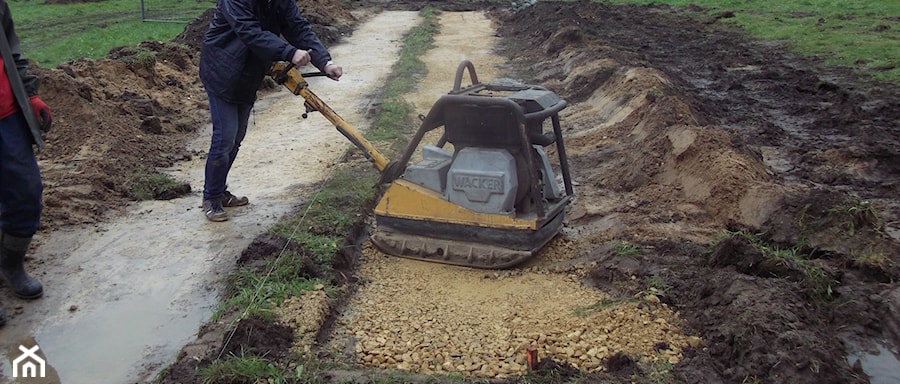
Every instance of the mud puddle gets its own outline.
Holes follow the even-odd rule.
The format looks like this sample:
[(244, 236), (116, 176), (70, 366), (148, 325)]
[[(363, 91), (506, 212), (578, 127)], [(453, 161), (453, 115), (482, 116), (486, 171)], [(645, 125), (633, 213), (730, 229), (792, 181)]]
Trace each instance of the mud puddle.
[[(304, 110), (302, 99), (280, 89), (261, 98), (254, 111), (250, 127), (230, 179), (230, 190), (250, 197), (251, 205), (230, 210), (231, 221), (211, 224), (204, 219), (200, 207), (203, 178), (203, 157), (181, 163), (168, 171), (177, 178), (189, 182), (194, 192), (177, 200), (134, 203), (121, 218), (96, 226), (38, 234), (33, 269), (45, 285), (45, 297), (34, 302), (16, 301), (8, 324), (0, 330), (0, 348), (5, 354), (0, 380), (12, 377), (11, 363), (19, 354), (18, 345), (38, 345), (48, 365), (48, 382), (83, 383), (151, 382), (161, 369), (175, 359), (177, 351), (195, 336), (201, 324), (208, 319), (217, 304), (223, 279), (232, 268), (241, 251), (283, 215), (297, 208), (312, 193), (310, 188), (328, 176), (329, 169), (348, 147), (348, 143), (321, 115), (313, 114), (305, 121), (300, 116)], [(339, 45), (330, 48), (334, 60), (344, 67), (345, 75), (339, 83), (324, 79), (311, 81), (311, 89), (333, 107), (348, 122), (364, 130), (364, 115), (371, 96), (389, 71), (399, 48), (398, 39), (419, 20), (416, 12), (389, 12), (373, 17)], [(191, 150), (205, 153), (211, 127), (207, 127), (189, 146)]]
[(852, 366), (859, 366), (863, 373), (868, 376), (871, 384), (883, 384), (896, 383), (900, 382), (900, 357), (895, 346), (890, 346), (880, 343), (869, 349), (864, 349), (851, 343), (852, 347), (848, 354), (848, 363)]

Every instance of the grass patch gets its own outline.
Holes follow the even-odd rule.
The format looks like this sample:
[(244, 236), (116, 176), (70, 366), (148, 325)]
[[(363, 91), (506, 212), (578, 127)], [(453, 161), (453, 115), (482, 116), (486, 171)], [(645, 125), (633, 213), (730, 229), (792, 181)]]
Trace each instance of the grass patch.
[(837, 223), (837, 227), (843, 232), (846, 237), (852, 237), (859, 233), (863, 229), (868, 228), (880, 233), (882, 224), (878, 214), (874, 207), (868, 201), (860, 200), (855, 200), (829, 208), (826, 212), (827, 217)]
[(133, 67), (152, 68), (157, 61), (157, 57), (156, 53), (148, 49), (138, 46), (131, 46), (127, 47), (123, 47), (118, 53), (119, 57), (121, 61)]
[(614, 251), (616, 256), (623, 257), (630, 257), (637, 256), (641, 253), (638, 247), (626, 241), (620, 241), (615, 247)]
[(126, 184), (128, 196), (133, 199), (140, 201), (158, 199), (165, 199), (177, 197), (179, 195), (190, 191), (190, 186), (185, 183), (177, 181), (170, 175), (158, 173), (152, 174), (137, 174), (132, 176)]
[(324, 188), (315, 195), (314, 199), (301, 214), (287, 218), (270, 229), (270, 232), (285, 238), (300, 245), (314, 256), (317, 261), (328, 264), (340, 249), (344, 240), (351, 233), (351, 228), (363, 220), (365, 206), (374, 198), (376, 191), (374, 187), (379, 179), (379, 175), (372, 173), (360, 174), (360, 170), (344, 169), (335, 173)]
[(882, 275), (888, 280), (893, 273), (894, 263), (888, 250), (890, 241), (884, 230), (885, 224), (877, 210), (869, 201), (853, 197), (846, 197), (841, 200), (833, 201), (826, 205), (811, 203), (804, 206), (798, 214), (797, 225), (800, 231), (799, 243), (814, 248), (823, 248), (823, 243), (830, 251), (839, 255), (852, 266)]
[(254, 356), (230, 356), (226, 359), (214, 361), (208, 366), (201, 368), (199, 372), (202, 383), (206, 384), (229, 383), (257, 383), (280, 384), (289, 383), (288, 378), (283, 369), (277, 367), (266, 359)]
[(762, 254), (765, 259), (784, 270), (790, 272), (796, 272), (801, 278), (801, 283), (809, 289), (813, 300), (830, 300), (833, 296), (833, 287), (838, 283), (827, 271), (806, 259), (800, 251), (803, 247), (799, 244), (789, 248), (783, 248), (771, 245), (762, 240), (758, 235), (745, 231), (726, 231), (723, 235), (714, 242), (713, 246), (727, 238), (733, 238), (744, 240)]
[(659, 299), (662, 299), (667, 297), (671, 294), (672, 290), (671, 286), (667, 282), (663, 277), (657, 275), (653, 275), (644, 280), (647, 285), (647, 289), (640, 293), (646, 301), (647, 296), (654, 296)]
[(827, 235), (841, 239), (848, 239), (861, 236), (883, 237), (884, 224), (874, 206), (870, 202), (853, 197), (847, 197), (838, 202), (834, 202), (829, 206), (823, 207), (818, 204), (807, 203), (800, 211), (797, 220), (797, 224), (801, 232), (802, 237), (801, 242), (807, 242), (810, 237), (827, 232)]
[[(681, 7), (692, 5), (707, 8), (707, 14), (723, 22), (739, 26), (756, 38), (787, 42), (797, 53), (824, 58), (828, 64), (853, 68), (876, 79), (900, 84), (900, 30), (897, 20), (900, 15), (900, 1), (864, 0), (849, 2), (814, 0), (789, 0), (785, 1), (771, 0), (750, 1), (742, 0), (608, 0), (612, 3), (653, 4), (665, 4)], [(728, 12), (729, 17), (722, 17)]]
[(858, 255), (853, 257), (852, 261), (854, 266), (880, 271), (889, 271), (893, 266), (892, 260), (883, 252), (868, 249)]
[[(46, 4), (41, 1), (10, 1), (9, 4), (23, 51), (26, 57), (34, 61), (41, 67), (55, 67), (61, 63), (82, 58), (96, 59), (105, 57), (111, 48), (122, 46), (134, 46), (145, 41), (169, 41), (184, 31), (186, 23), (141, 22), (140, 3), (132, 0), (105, 0), (99, 2), (60, 4)], [(191, 20), (202, 14), (205, 10), (215, 6), (215, 1), (208, 0), (192, 1), (166, 0), (154, 0), (154, 7), (176, 7)]]
[(427, 6), (421, 13), (424, 21), (410, 31), (400, 52), (398, 60), (392, 68), (392, 72), (384, 89), (381, 106), (372, 127), (367, 133), (367, 137), (374, 141), (394, 141), (401, 138), (404, 132), (408, 132), (415, 126), (414, 119), (414, 106), (404, 100), (402, 96), (413, 91), (417, 82), (427, 75), (427, 67), (419, 58), (434, 46), (434, 37), (440, 30), (438, 19), (439, 11)]
[[(229, 277), (227, 298), (214, 313), (213, 320), (217, 320), (226, 314), (238, 311), (272, 321), (272, 306), (287, 299), (315, 289), (324, 289), (329, 292), (333, 291), (327, 280), (316, 277), (328, 275), (332, 269), (332, 262), (354, 227), (364, 220), (363, 209), (373, 199), (375, 192), (373, 186), (378, 179), (377, 175), (360, 176), (360, 170), (345, 169), (337, 172), (316, 195), (307, 208), (299, 213), (283, 220), (271, 228), (269, 232), (299, 246), (303, 254), (287, 251), (267, 260), (264, 267), (245, 266), (238, 269)], [(315, 261), (316, 273), (310, 273), (309, 256)]]
[(672, 375), (672, 370), (674, 369), (674, 365), (667, 362), (661, 362), (648, 365), (646, 368), (647, 372), (645, 376), (639, 377), (636, 383), (641, 384), (675, 384), (680, 382)]
[(240, 313), (244, 316), (255, 316), (268, 321), (274, 321), (272, 309), (276, 305), (291, 297), (299, 296), (305, 291), (310, 291), (323, 287), (327, 287), (327, 281), (318, 279), (305, 279), (294, 273), (290, 265), (277, 266), (272, 264), (289, 264), (293, 260), (301, 260), (295, 255), (285, 254), (278, 258), (270, 260), (264, 273), (247, 268), (240, 268), (228, 277), (227, 299), (217, 308), (212, 317), (212, 321), (217, 321), (230, 313)]
[(575, 309), (575, 314), (580, 317), (588, 316), (588, 315), (599, 312), (616, 307), (625, 302), (633, 300), (627, 299), (604, 298), (589, 306), (579, 307)]

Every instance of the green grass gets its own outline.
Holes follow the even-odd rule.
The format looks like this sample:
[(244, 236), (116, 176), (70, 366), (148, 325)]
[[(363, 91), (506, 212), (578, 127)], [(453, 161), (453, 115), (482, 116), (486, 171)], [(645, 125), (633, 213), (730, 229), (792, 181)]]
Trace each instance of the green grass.
[(893, 266), (893, 262), (885, 253), (874, 249), (870, 248), (862, 251), (853, 257), (852, 260), (853, 264), (860, 267), (865, 267), (880, 271), (889, 271)]
[(893, 263), (885, 247), (885, 241), (888, 237), (884, 232), (884, 222), (875, 208), (869, 201), (859, 199), (855, 197), (849, 197), (844, 201), (819, 212), (813, 212), (810, 205), (804, 206), (799, 215), (797, 220), (801, 233), (800, 242), (809, 242), (811, 237), (828, 237), (842, 240), (847, 247), (845, 250), (852, 265), (890, 274)]
[(303, 278), (304, 255), (311, 256), (326, 273), (330, 271), (332, 261), (355, 225), (363, 221), (364, 217), (360, 212), (375, 195), (374, 186), (379, 178), (374, 174), (360, 175), (361, 170), (341, 170), (334, 174), (305, 210), (281, 221), (268, 231), (301, 247), (304, 254), (287, 251), (267, 261), (264, 267), (241, 267), (229, 276), (226, 298), (213, 315), (215, 321), (227, 314), (237, 312), (271, 320), (273, 307), (286, 299), (320, 287), (330, 293), (334, 291), (327, 280)]
[(640, 377), (636, 378), (635, 384), (675, 384), (679, 382), (672, 374), (674, 366), (667, 362), (660, 362), (648, 365), (646, 374)]
[(659, 297), (664, 297), (670, 294), (672, 290), (671, 286), (668, 283), (662, 276), (657, 275), (653, 275), (646, 278), (645, 283), (647, 284), (647, 288), (644, 294), (647, 295), (653, 295)]
[[(104, 57), (111, 48), (122, 46), (133, 46), (145, 41), (168, 41), (184, 31), (186, 23), (156, 22), (141, 22), (140, 2), (132, 0), (105, 0), (97, 2), (70, 4), (46, 4), (42, 1), (8, 1), (24, 54), (42, 67), (54, 67), (64, 62), (81, 58), (95, 59)], [(146, 2), (156, 7), (175, 6), (183, 6), (182, 11), (194, 18), (207, 9), (214, 6), (215, 2), (210, 0), (194, 1), (166, 0), (155, 0)]]
[(138, 46), (126, 46), (119, 53), (123, 62), (130, 65), (130, 66), (146, 68), (153, 68), (153, 67), (157, 61), (157, 54), (151, 50)]
[(362, 208), (375, 197), (375, 187), (380, 176), (374, 173), (362, 174), (360, 170), (346, 169), (335, 173), (324, 188), (316, 194), (314, 199), (302, 214), (288, 218), (272, 227), (269, 232), (276, 234), (300, 245), (314, 256), (316, 260), (322, 263), (330, 263), (353, 226), (362, 220)]
[(431, 8), (425, 8), (421, 13), (424, 19), (423, 23), (413, 28), (408, 35), (400, 52), (398, 60), (393, 66), (391, 75), (382, 96), (383, 101), (381, 107), (372, 127), (366, 135), (373, 141), (392, 141), (400, 138), (414, 126), (414, 107), (403, 99), (403, 95), (413, 91), (417, 82), (427, 74), (426, 65), (418, 58), (433, 47), (433, 37), (439, 32), (438, 11)]
[(127, 183), (128, 195), (135, 200), (151, 200), (157, 197), (165, 191), (176, 188), (184, 183), (177, 181), (170, 175), (159, 173), (153, 174), (141, 174), (133, 175)]
[(210, 365), (200, 369), (199, 373), (203, 384), (232, 383), (257, 383), (280, 384), (290, 383), (285, 373), (281, 368), (277, 367), (266, 359), (254, 356), (229, 356), (227, 359), (215, 361)]
[(631, 257), (640, 255), (640, 249), (636, 246), (626, 241), (621, 241), (615, 245), (615, 255), (621, 257)]
[(659, 0), (607, 0), (611, 3), (654, 4), (667, 4), (680, 7), (694, 5), (707, 8), (710, 16), (720, 15), (727, 11), (734, 12), (734, 17), (719, 19), (723, 22), (738, 25), (757, 38), (787, 42), (796, 52), (805, 55), (822, 57), (829, 64), (854, 68), (876, 79), (900, 84), (900, 22), (900, 2), (881, 0), (840, 1), (828, 0)]
[(881, 221), (877, 212), (874, 207), (868, 201), (862, 200), (854, 200), (843, 203), (831, 208), (826, 211), (827, 218), (835, 222), (838, 228), (844, 231), (846, 237), (850, 237), (854, 236), (864, 229), (869, 228), (876, 232), (880, 233), (881, 229)]
[(801, 245), (788, 248), (782, 248), (768, 244), (757, 235), (746, 231), (727, 231), (714, 242), (714, 245), (726, 238), (742, 238), (759, 251), (764, 257), (789, 270), (798, 272), (802, 277), (802, 284), (810, 290), (811, 297), (817, 301), (826, 301), (833, 298), (833, 288), (839, 283), (822, 268), (813, 264), (800, 253)]
[[(217, 308), (212, 317), (212, 321), (217, 321), (227, 314), (234, 312), (240, 313), (244, 317), (256, 317), (266, 320), (274, 320), (273, 310), (274, 306), (291, 297), (299, 296), (306, 291), (312, 291), (318, 286), (327, 286), (324, 280), (311, 280), (303, 279), (289, 273), (290, 267), (279, 267), (269, 273), (255, 271), (245, 268), (239, 269), (229, 276), (228, 283), (228, 298)], [(277, 260), (298, 260), (297, 255), (285, 254)], [(274, 263), (276, 259), (269, 263)]]

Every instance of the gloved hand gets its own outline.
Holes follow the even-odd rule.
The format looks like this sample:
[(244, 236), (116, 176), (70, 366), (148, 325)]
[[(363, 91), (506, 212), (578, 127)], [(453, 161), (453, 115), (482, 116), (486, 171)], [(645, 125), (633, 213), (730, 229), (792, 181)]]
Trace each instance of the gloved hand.
[(38, 96), (34, 95), (29, 98), (32, 109), (34, 113), (37, 118), (40, 128), (43, 133), (46, 133), (50, 131), (52, 120), (52, 115), (48, 106)]

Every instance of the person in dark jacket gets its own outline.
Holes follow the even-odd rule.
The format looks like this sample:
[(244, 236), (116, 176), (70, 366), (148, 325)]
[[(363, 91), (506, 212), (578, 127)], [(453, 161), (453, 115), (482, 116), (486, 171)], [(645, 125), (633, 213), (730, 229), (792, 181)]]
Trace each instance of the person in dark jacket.
[[(0, 275), (15, 295), (24, 299), (37, 299), (43, 295), (43, 285), (24, 270), (24, 260), (32, 239), (38, 228), (42, 207), (42, 182), (33, 146), (37, 145), (39, 149), (43, 146), (42, 134), (49, 130), (51, 121), (50, 109), (37, 95), (39, 79), (28, 73), (28, 63), (22, 53), (8, 4), (5, 0), (0, 0), (0, 57), (4, 69), (0, 74)], [(6, 324), (6, 316), (0, 308), (0, 325)]]
[(312, 30), (309, 22), (300, 13), (294, 0), (218, 0), (214, 16), (204, 37), (200, 61), (200, 77), (208, 95), (213, 128), (210, 147), (206, 163), (203, 196), (203, 210), (209, 221), (224, 221), (229, 219), (223, 208), (249, 204), (245, 196), (238, 197), (227, 190), (227, 177), (246, 133), (250, 112), (256, 100), (258, 88), (274, 61), (288, 61), (299, 67), (310, 63), (336, 81), (342, 76), (342, 68), (334, 63), (329, 53)]

